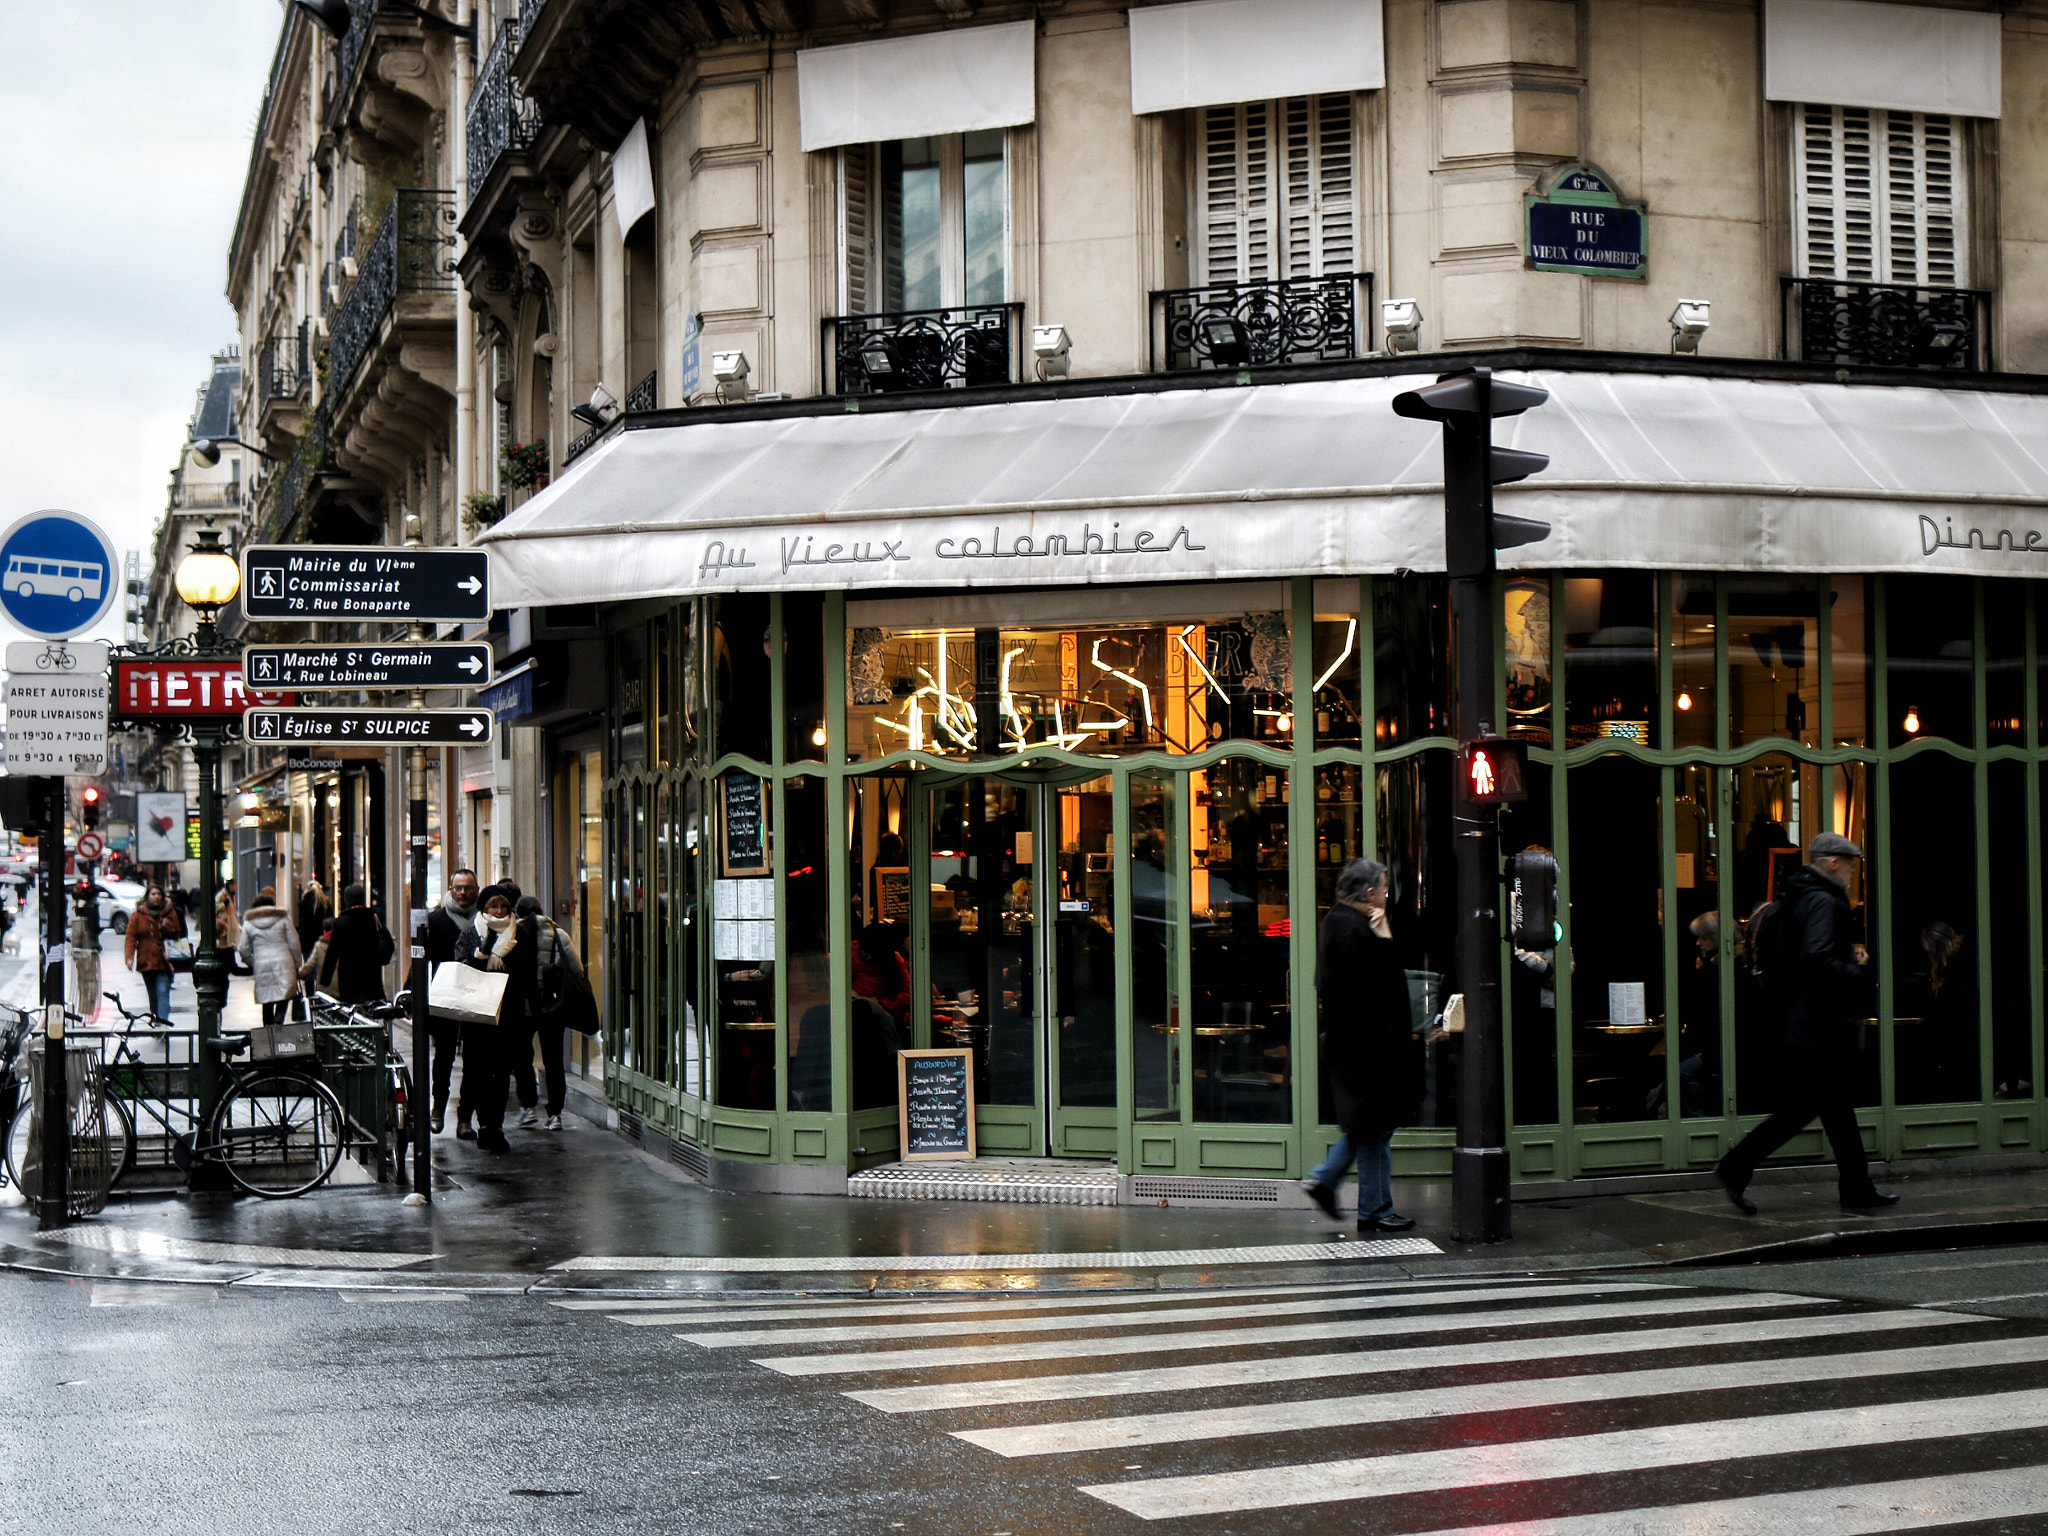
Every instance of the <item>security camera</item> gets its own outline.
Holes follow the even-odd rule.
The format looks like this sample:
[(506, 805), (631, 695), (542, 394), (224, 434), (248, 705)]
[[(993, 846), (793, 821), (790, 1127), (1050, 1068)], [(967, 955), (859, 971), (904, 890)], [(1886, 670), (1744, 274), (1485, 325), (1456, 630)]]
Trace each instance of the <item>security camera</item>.
[(1684, 299), (1678, 302), (1668, 320), (1672, 329), (1672, 349), (1674, 353), (1697, 354), (1703, 337), (1710, 327), (1710, 300)]
[(1381, 323), (1387, 354), (1418, 350), (1420, 329), (1424, 319), (1417, 300), (1409, 298), (1384, 300), (1381, 305)]

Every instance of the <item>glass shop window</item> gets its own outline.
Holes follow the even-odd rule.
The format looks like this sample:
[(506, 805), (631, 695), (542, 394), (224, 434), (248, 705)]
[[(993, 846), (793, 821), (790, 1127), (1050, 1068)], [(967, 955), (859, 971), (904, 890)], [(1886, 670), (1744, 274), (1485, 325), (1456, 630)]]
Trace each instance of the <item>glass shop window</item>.
[(927, 889), (933, 1047), (971, 1050), (977, 1103), (1027, 1105), (1036, 1102), (1037, 1036), (1042, 971), (1034, 887), (1034, 846), (1038, 832), (1035, 790), (988, 778), (927, 790), (930, 846)]
[(1884, 580), (1889, 724), (1887, 740), (1894, 747), (1929, 738), (1941, 738), (1969, 747), (1975, 744), (1972, 674), (1974, 621), (1971, 580), (1963, 577), (1893, 576)]
[(1176, 873), (1186, 865), (1185, 796), (1177, 775), (1134, 774), (1130, 781), (1130, 833), (1132, 1044), (1134, 1118), (1148, 1123), (1180, 1119), (1183, 1075), (1181, 1032), (1186, 1015), (1182, 1006), (1180, 973), (1185, 944)]
[(1662, 933), (1663, 863), (1659, 823), (1659, 769), (1618, 755), (1608, 755), (1569, 770), (1567, 781), (1570, 821), (1573, 1110), (1576, 1123), (1611, 1123), (1663, 1118), (1666, 1112), (1666, 1024)]
[(948, 758), (1001, 757), (1044, 745), (1109, 756), (1142, 751), (1191, 753), (1220, 742), (1245, 740), (1285, 747), (1293, 734), (1291, 638), (1284, 613), (1261, 613), (1203, 622), (1105, 624), (1070, 628), (853, 628), (848, 635), (849, 756), (865, 761), (908, 748)]
[(1363, 740), (1360, 713), (1360, 671), (1365, 648), (1360, 632), (1358, 609), (1359, 584), (1355, 581), (1318, 581), (1314, 589), (1315, 610), (1311, 693), (1315, 727), (1314, 744), (1318, 747), (1357, 746)]
[(1192, 1092), (1195, 1121), (1278, 1123), (1292, 1119), (1290, 916), (1288, 890), (1289, 772), (1260, 762), (1233, 758), (1187, 776), (1193, 805), (1191, 850)]
[(1820, 673), (1818, 647), (1819, 584), (1812, 578), (1765, 578), (1743, 576), (1726, 578), (1730, 743), (1737, 746), (1779, 737), (1812, 747), (1818, 742)]
[(618, 632), (614, 640), (614, 663), (617, 681), (618, 758), (623, 765), (641, 765), (648, 760), (648, 724), (651, 690), (648, 677), (646, 632), (644, 626), (632, 625)]
[(1870, 742), (1870, 658), (1872, 654), (1871, 611), (1867, 596), (1867, 584), (1861, 576), (1835, 576), (1830, 583), (1831, 662), (1833, 745), (1863, 745)]
[(1078, 784), (1058, 787), (1052, 811), (1057, 821), (1053, 872), (1056, 902), (1045, 914), (1054, 925), (1052, 1007), (1057, 1029), (1059, 1064), (1059, 1102), (1066, 1107), (1115, 1107), (1116, 1009), (1115, 860), (1112, 856), (1114, 797), (1111, 777), (1104, 776)]
[(856, 778), (848, 782), (849, 888), (853, 895), (850, 1027), (851, 1109), (860, 1110), (892, 1106), (897, 1099), (896, 1052), (913, 1047), (916, 1009), (909, 962), (912, 885), (909, 850), (909, 779), (895, 775)]
[[(1454, 758), (1447, 752), (1433, 751), (1377, 767), (1374, 805), (1380, 859), (1389, 869), (1389, 919), (1408, 974), (1412, 1031), (1424, 1034), (1428, 1020), (1440, 1012), (1452, 978), (1455, 928), (1452, 828), (1450, 789)], [(1455, 1125), (1459, 1081), (1460, 1037), (1452, 1036), (1425, 1048), (1425, 1096), (1414, 1123), (1421, 1126)]]
[[(1509, 1064), (1513, 1123), (1522, 1127), (1557, 1124), (1557, 1014), (1559, 946), (1554, 944), (1513, 950), (1503, 999), (1509, 1023)], [(1501, 850), (1507, 856), (1529, 850), (1556, 851), (1551, 803), (1553, 768), (1549, 763), (1531, 762), (1526, 800), (1503, 808), (1501, 815)]]
[(786, 1001), (787, 1109), (794, 1111), (828, 1111), (833, 1108), (830, 952), (827, 889), (828, 847), (824, 780), (798, 777), (784, 783), (784, 861), (779, 906), (784, 935)]
[(1506, 733), (1538, 746), (1551, 745), (1552, 665), (1551, 584), (1548, 575), (1509, 577), (1504, 588), (1504, 636)]
[(788, 593), (782, 599), (782, 661), (785, 705), (784, 750), (788, 762), (824, 761), (826, 744), (824, 624), (824, 597), (819, 594)]
[(2025, 792), (2029, 766), (2003, 759), (1988, 764), (1989, 820), (1997, 856), (1986, 858), (1990, 906), (1992, 1059), (1992, 1097), (2001, 1101), (2032, 1097), (2032, 1044), (2036, 1031), (2030, 981), (2028, 866), (2021, 838), (2013, 834), (2026, 825)]
[(1895, 1094), (1900, 1104), (1966, 1102), (1979, 1100), (1980, 1021), (1978, 959), (1984, 936), (1977, 921), (1974, 772), (1970, 764), (1939, 750), (1894, 763), (1889, 770), (1890, 882), (1889, 963), (1893, 977)]
[(2008, 580), (1985, 580), (1981, 586), (1984, 614), (1986, 707), (1985, 746), (2025, 746), (2025, 583)]
[(1566, 577), (1561, 581), (1566, 648), (1567, 745), (1575, 747), (1603, 738), (1633, 741), (1652, 746), (1657, 694), (1657, 602), (1655, 577), (1638, 573), (1610, 573), (1602, 576)]
[(1453, 730), (1447, 588), (1443, 577), (1375, 577), (1373, 591), (1375, 695), (1374, 742), (1386, 748), (1427, 736), (1447, 735)]
[(771, 683), (769, 601), (765, 596), (724, 596), (711, 603), (713, 615), (711, 668), (716, 737), (715, 756), (738, 754), (766, 763), (770, 755)]
[(1673, 727), (1675, 747), (1715, 748), (1719, 701), (1716, 685), (1717, 581), (1712, 575), (1681, 575), (1673, 577), (1672, 650)]
[(1723, 1111), (1722, 978), (1727, 957), (1721, 934), (1718, 832), (1714, 800), (1715, 770), (1690, 765), (1674, 770), (1674, 882), (1676, 889), (1676, 922), (1680, 925), (1677, 988), (1680, 1114), (1685, 1118), (1718, 1117)]
[(719, 1103), (730, 1107), (765, 1110), (775, 1108), (777, 1016), (775, 962), (777, 883), (773, 877), (773, 799), (769, 782), (742, 770), (730, 770), (708, 786), (719, 857), (712, 885), (712, 978), (717, 1027), (716, 1071)]

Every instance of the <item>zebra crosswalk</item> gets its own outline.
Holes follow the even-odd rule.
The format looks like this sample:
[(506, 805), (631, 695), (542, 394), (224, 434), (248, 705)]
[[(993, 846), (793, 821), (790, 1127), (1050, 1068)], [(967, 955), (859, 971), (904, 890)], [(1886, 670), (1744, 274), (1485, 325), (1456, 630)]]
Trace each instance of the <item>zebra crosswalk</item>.
[(1952, 1308), (1881, 1308), (1804, 1295), (1619, 1278), (1371, 1281), (1202, 1291), (947, 1298), (556, 1301), (630, 1327), (670, 1329), (681, 1348), (743, 1357), (779, 1377), (811, 1379), (899, 1425), (913, 1422), (987, 1456), (993, 1486), (1008, 1466), (1051, 1474), (1099, 1529), (1206, 1529), (1226, 1515), (1232, 1531), (1327, 1529), (1450, 1536), (1862, 1536), (1960, 1526), (2048, 1532), (2048, 1330)]

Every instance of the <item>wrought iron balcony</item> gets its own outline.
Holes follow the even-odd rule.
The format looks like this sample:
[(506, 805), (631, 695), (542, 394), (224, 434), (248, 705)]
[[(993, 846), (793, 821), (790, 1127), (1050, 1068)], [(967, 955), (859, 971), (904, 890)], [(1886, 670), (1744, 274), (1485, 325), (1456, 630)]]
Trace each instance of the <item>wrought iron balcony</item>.
[(522, 0), (520, 11), (520, 23), (522, 35), (529, 31), (532, 24), (546, 7), (548, 0)]
[(328, 412), (324, 401), (312, 414), (308, 427), (295, 452), (277, 469), (268, 474), (256, 496), (252, 543), (280, 543), (295, 524), (314, 487), (316, 476), (330, 465), (330, 446)]
[(522, 93), (509, 68), (522, 34), (519, 20), (502, 22), (480, 70), (467, 110), (467, 186), (473, 200), (501, 157), (511, 151), (523, 149), (531, 144), (540, 126), (538, 108)]
[(260, 354), (257, 376), (258, 410), (264, 409), (279, 401), (295, 401), (307, 387), (310, 372), (309, 365), (308, 325), (302, 324), (295, 332), (267, 339)]
[(656, 391), (657, 371), (651, 371), (628, 392), (622, 405), (625, 413), (652, 411), (656, 408), (657, 395)]
[(1020, 302), (882, 314), (829, 317), (822, 322), (825, 394), (846, 395), (979, 387), (1014, 383), (1020, 381), (1024, 307)]
[(331, 328), (329, 396), (338, 398), (347, 388), (364, 354), (401, 292), (452, 291), (456, 286), (455, 259), (457, 204), (453, 191), (436, 189), (400, 189), (362, 260), (357, 280), (337, 309)]
[(657, 371), (651, 371), (627, 393), (618, 413), (602, 424), (593, 426), (570, 441), (563, 454), (562, 465), (564, 469), (586, 451), (609, 436), (627, 414), (655, 410)]
[(1799, 361), (1869, 366), (1980, 371), (1990, 369), (1990, 290), (1986, 290), (1787, 277), (1783, 279), (1785, 356)]
[(1172, 372), (1237, 368), (1350, 359), (1371, 350), (1372, 275), (1343, 273), (1317, 278), (1217, 284), (1153, 292), (1152, 370)]

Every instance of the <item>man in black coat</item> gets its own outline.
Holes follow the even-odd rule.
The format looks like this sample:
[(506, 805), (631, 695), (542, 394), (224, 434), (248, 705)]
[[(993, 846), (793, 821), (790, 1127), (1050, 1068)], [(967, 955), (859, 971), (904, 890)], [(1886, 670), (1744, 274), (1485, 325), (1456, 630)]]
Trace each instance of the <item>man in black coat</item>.
[[(407, 984), (410, 989), (428, 985), (434, 967), (455, 962), (458, 942), (465, 933), (473, 934), (479, 887), (474, 871), (464, 868), (452, 872), (442, 902), (430, 912), (425, 922), (424, 971), (416, 963)], [(436, 1134), (442, 1133), (461, 1027), (458, 1021), (429, 1016), (428, 1030), (432, 1044), (433, 1095), (431, 1129)], [(466, 1093), (457, 1103), (458, 1138), (467, 1139), (471, 1112)]]
[(1346, 865), (1338, 877), (1334, 904), (1319, 933), (1316, 983), (1324, 1017), (1322, 1069), (1331, 1087), (1341, 1134), (1326, 1161), (1304, 1180), (1304, 1191), (1327, 1216), (1336, 1217), (1335, 1191), (1355, 1158), (1359, 1184), (1357, 1227), (1361, 1234), (1412, 1230), (1415, 1221), (1394, 1212), (1391, 1184), (1391, 1135), (1412, 1118), (1424, 1092), (1424, 1064), (1413, 1026), (1406, 970), (1387, 917), (1388, 880), (1385, 865), (1361, 858)]
[(330, 929), (326, 959), (318, 981), (345, 1004), (385, 1000), (382, 971), (395, 952), (394, 940), (379, 916), (367, 905), (367, 890), (360, 882), (345, 887), (341, 910)]
[(1857, 1027), (1870, 991), (1866, 961), (1855, 942), (1847, 886), (1863, 853), (1850, 839), (1832, 832), (1818, 834), (1809, 845), (1808, 863), (1788, 879), (1777, 902), (1778, 910), (1751, 939), (1751, 956), (1781, 1030), (1779, 1109), (1719, 1162), (1714, 1171), (1732, 1203), (1746, 1215), (1757, 1211), (1744, 1192), (1758, 1165), (1818, 1117), (1826, 1133), (1837, 1164), (1842, 1209), (1863, 1214), (1898, 1202), (1898, 1195), (1878, 1192), (1871, 1181), (1852, 1099)]

